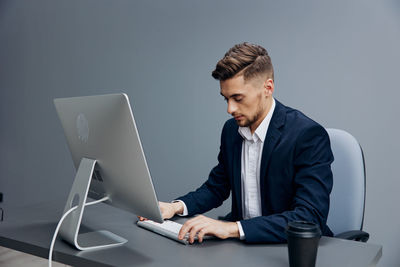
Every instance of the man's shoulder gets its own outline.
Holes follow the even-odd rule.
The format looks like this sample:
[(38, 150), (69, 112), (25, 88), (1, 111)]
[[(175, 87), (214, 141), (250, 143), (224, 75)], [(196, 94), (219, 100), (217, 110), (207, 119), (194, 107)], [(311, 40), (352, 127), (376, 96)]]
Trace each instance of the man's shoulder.
[(232, 118), (225, 121), (223, 128), (224, 131), (238, 131), (238, 129), (239, 127), (234, 118)]
[(222, 131), (221, 136), (221, 141), (224, 143), (228, 142), (226, 143), (236, 142), (240, 140), (241, 140), (241, 138), (238, 130), (239, 128), (238, 124), (237, 123), (234, 118), (232, 118), (225, 121)]
[(299, 110), (286, 106), (281, 103), (277, 102), (278, 112), (284, 112), (285, 122), (283, 127), (285, 132), (286, 131), (294, 133), (299, 134), (300, 134), (305, 131), (312, 129), (325, 131), (323, 126), (322, 126), (317, 122), (312, 119)]

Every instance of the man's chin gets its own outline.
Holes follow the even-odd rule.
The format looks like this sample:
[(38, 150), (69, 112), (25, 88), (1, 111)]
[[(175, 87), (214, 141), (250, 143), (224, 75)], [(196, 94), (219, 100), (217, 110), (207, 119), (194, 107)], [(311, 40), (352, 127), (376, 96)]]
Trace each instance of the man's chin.
[(243, 127), (249, 127), (249, 125), (248, 121), (244, 120), (236, 120), (236, 124), (237, 122), (238, 126)]

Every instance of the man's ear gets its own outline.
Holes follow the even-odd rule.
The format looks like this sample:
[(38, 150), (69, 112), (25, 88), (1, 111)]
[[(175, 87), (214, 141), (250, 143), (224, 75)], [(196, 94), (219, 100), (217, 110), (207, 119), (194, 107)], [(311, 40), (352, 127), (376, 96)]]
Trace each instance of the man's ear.
[(266, 79), (264, 83), (264, 87), (266, 91), (266, 95), (268, 96), (272, 96), (272, 95), (274, 91), (274, 81), (272, 79), (268, 78), (269, 79)]

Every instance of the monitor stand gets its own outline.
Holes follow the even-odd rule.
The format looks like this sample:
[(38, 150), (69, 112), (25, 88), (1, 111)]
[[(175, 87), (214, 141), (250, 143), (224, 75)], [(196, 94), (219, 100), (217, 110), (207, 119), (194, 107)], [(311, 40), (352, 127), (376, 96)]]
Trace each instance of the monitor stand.
[(105, 248), (121, 245), (127, 242), (127, 240), (108, 231), (103, 230), (79, 234), (79, 230), (81, 223), (83, 213), (87, 198), (91, 180), (96, 162), (96, 160), (86, 158), (82, 158), (66, 204), (64, 210), (63, 215), (73, 207), (77, 206), (65, 219), (60, 228), (60, 234), (62, 238), (80, 250), (87, 250)]

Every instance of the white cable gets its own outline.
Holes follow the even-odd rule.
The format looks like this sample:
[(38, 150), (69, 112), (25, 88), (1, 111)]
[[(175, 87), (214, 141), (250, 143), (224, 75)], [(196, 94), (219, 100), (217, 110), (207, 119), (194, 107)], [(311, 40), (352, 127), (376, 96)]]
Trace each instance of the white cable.
[[(53, 236), (50, 247), (49, 251), (48, 264), (49, 267), (52, 267), (52, 257), (54, 246), (59, 229), (61, 227), (62, 223), (67, 216), (79, 206), (74, 206), (66, 212), (63, 215), (59, 221)], [(84, 206), (87, 206), (95, 204), (108, 200), (110, 198), (107, 196), (102, 198), (101, 199), (90, 202), (84, 204)]]

